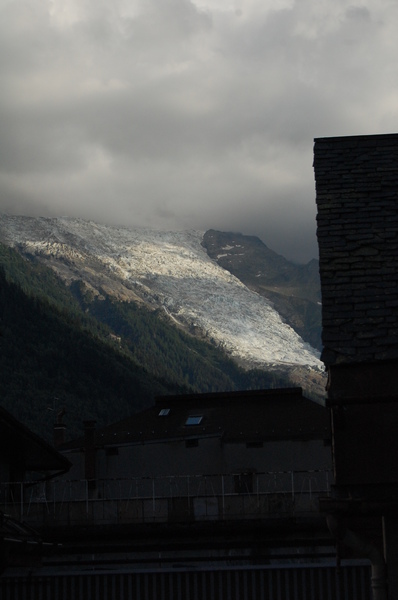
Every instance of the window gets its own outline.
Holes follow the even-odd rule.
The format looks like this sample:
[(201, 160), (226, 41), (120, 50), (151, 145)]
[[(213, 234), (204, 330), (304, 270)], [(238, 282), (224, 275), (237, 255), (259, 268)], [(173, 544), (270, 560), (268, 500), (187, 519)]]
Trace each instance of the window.
[(202, 421), (203, 420), (203, 416), (201, 415), (192, 415), (187, 418), (185, 424), (187, 426), (195, 426), (199, 425)]
[(165, 408), (161, 409), (158, 416), (168, 416), (170, 413), (170, 408)]

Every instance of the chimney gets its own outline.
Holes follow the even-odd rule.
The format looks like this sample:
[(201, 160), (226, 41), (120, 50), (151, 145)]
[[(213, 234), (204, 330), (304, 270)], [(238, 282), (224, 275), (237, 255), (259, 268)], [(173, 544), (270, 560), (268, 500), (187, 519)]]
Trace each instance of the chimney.
[(65, 414), (65, 408), (62, 408), (57, 414), (57, 420), (54, 424), (53, 431), (53, 444), (56, 449), (65, 443), (65, 437), (66, 425), (62, 421)]
[(65, 440), (65, 435), (66, 425), (62, 423), (56, 423), (54, 424), (53, 433), (53, 444), (55, 448), (57, 448), (64, 444)]
[(96, 455), (95, 434), (95, 430), (96, 420), (88, 420), (83, 422), (84, 428), (84, 438), (85, 460), (85, 478), (88, 482), (89, 488), (91, 489), (95, 488), (96, 484)]

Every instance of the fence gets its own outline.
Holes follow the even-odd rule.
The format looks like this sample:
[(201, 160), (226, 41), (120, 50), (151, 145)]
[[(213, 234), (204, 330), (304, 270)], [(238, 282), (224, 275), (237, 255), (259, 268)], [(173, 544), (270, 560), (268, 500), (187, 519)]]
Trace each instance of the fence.
[(89, 481), (53, 480), (45, 482), (25, 482), (0, 484), (0, 509), (9, 515), (36, 526), (51, 522), (71, 525), (85, 522), (118, 524), (180, 521), (221, 520), (299, 516), (318, 512), (318, 497), (329, 493), (331, 481), (331, 471), (298, 471), (226, 474), (217, 475), (152, 477), (100, 480), (94, 483)]

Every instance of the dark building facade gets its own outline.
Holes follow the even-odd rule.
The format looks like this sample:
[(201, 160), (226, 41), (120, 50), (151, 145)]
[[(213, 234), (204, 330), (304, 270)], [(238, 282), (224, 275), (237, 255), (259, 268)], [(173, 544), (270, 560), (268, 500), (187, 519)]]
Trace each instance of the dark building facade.
[(365, 516), (365, 523), (360, 526), (362, 533), (375, 536), (374, 530), (379, 528), (379, 543), (373, 546), (373, 561), (380, 574), (380, 591), (384, 585), (384, 552), (388, 565), (388, 574), (391, 599), (397, 589), (398, 531), (396, 515), (398, 504), (398, 381), (396, 375), (398, 368), (398, 134), (386, 135), (324, 138), (315, 140), (314, 159), (322, 300), (323, 350), (322, 358), (328, 372), (327, 403), (331, 412), (333, 436), (333, 453), (336, 484), (334, 498), (328, 509), (339, 521), (339, 529), (334, 521), (334, 531), (345, 531), (341, 524), (345, 522), (354, 527)]
[(302, 388), (288, 388), (160, 397), (153, 406), (129, 418), (100, 429), (92, 422), (84, 422), (84, 436), (62, 445), (58, 449), (72, 466), (68, 473), (45, 486), (21, 487), (18, 497), (25, 502), (7, 506), (40, 531), (47, 542), (57, 542), (57, 552), (52, 547), (41, 568), (6, 572), (0, 579), (0, 596), (25, 599), (36, 598), (66, 599), (147, 598), (153, 600), (174, 598), (248, 600), (291, 598), (328, 600), (332, 598), (370, 600), (369, 565), (364, 561), (345, 559), (337, 577), (333, 542), (324, 517), (319, 514), (318, 497), (329, 493), (331, 481), (330, 424), (326, 408), (302, 396)]
[[(71, 479), (103, 480), (113, 478), (147, 477), (225, 475), (247, 476), (262, 472), (328, 472), (331, 468), (329, 419), (324, 407), (303, 396), (301, 388), (277, 389), (159, 397), (153, 406), (128, 418), (98, 430), (91, 430), (92, 442), (83, 437), (60, 446), (60, 450), (73, 466), (67, 476)], [(92, 447), (91, 460), (86, 459)]]
[(19, 503), (19, 510), (13, 511), (10, 515), (8, 508), (21, 498), (21, 489), (32, 481), (37, 481), (43, 486), (54, 477), (65, 473), (69, 470), (71, 463), (46, 442), (40, 438), (16, 419), (4, 408), (0, 407), (0, 575), (6, 567), (12, 565), (25, 566), (29, 567), (40, 564), (42, 539), (37, 532), (25, 523), (25, 516), (21, 508), (23, 504)]

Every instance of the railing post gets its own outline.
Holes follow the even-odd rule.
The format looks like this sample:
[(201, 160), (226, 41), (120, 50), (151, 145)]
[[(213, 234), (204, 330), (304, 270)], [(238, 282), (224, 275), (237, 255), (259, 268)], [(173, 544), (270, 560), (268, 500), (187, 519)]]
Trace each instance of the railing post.
[(23, 506), (23, 484), (24, 483), (20, 482), (20, 501), (21, 505), (20, 508), (20, 514), (21, 522), (23, 519), (23, 513), (24, 515)]
[(208, 501), (207, 484), (207, 478), (205, 475), (205, 507), (206, 507), (205, 512), (206, 518), (208, 515)]
[[(106, 513), (106, 508), (107, 504), (110, 499), (106, 496), (107, 493), (106, 480), (102, 480), (102, 518), (104, 521)], [(92, 505), (95, 506), (95, 503)]]
[(55, 519), (56, 509), (56, 504), (55, 500), (56, 492), (56, 482), (54, 481), (52, 481), (52, 485), (51, 483), (53, 490), (52, 488), (53, 500), (53, 516)]
[(294, 471), (291, 471), (291, 479), (292, 495), (292, 501), (294, 504), (294, 497), (295, 493), (294, 484)]

